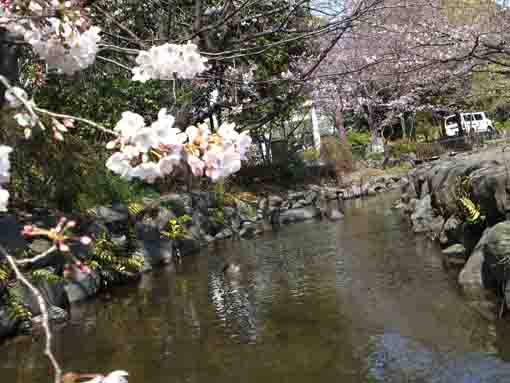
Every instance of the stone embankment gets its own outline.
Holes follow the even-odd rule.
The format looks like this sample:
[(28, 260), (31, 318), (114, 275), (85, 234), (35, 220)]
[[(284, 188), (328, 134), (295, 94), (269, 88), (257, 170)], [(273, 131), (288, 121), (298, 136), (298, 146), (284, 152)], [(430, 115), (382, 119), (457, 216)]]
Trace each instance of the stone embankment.
[[(483, 315), (493, 318), (500, 308), (500, 313), (504, 307), (498, 304), (505, 301), (510, 307), (510, 284), (508, 284), (510, 263), (510, 156), (500, 148), (496, 148), (473, 154), (466, 154), (446, 157), (431, 163), (423, 164), (412, 170), (408, 175), (410, 182), (402, 188), (402, 195), (396, 206), (406, 213), (416, 233), (425, 233), (440, 242), (447, 265), (459, 269), (458, 282), (472, 305), (479, 309)], [(460, 200), (467, 196), (468, 204)]]
[[(89, 235), (97, 240), (103, 238), (123, 249), (124, 264), (127, 259), (144, 259), (143, 266), (130, 279), (135, 279), (152, 268), (167, 264), (174, 258), (190, 254), (217, 241), (228, 239), (250, 239), (267, 230), (275, 230), (281, 225), (312, 219), (338, 220), (343, 218), (343, 200), (383, 192), (403, 185), (399, 177), (379, 176), (368, 181), (363, 187), (355, 186), (340, 188), (309, 185), (301, 190), (293, 190), (282, 193), (256, 196), (248, 193), (241, 193), (237, 196), (219, 196), (212, 192), (169, 193), (156, 199), (146, 199), (133, 210), (122, 204), (98, 207), (90, 210), (87, 216), (75, 217), (79, 225), (76, 232)], [(67, 320), (69, 304), (95, 296), (113, 283), (104, 279), (102, 269), (71, 267), (71, 273), (66, 266), (69, 262), (69, 256), (58, 254), (41, 260), (24, 270), (29, 277), (42, 272), (59, 278), (33, 279), (34, 283), (39, 287), (51, 308), (50, 315), (54, 321)], [(15, 334), (21, 329), (28, 330), (40, 321), (40, 311), (33, 295), (15, 280), (2, 284), (0, 279), (0, 338)], [(33, 224), (44, 228), (54, 227), (60, 218), (44, 211), (23, 217), (10, 215), (0, 216), (0, 242), (13, 254), (35, 255), (46, 250), (53, 244), (41, 238), (29, 241), (20, 235), (24, 224)], [(87, 247), (78, 244), (71, 247), (73, 256), (84, 263), (89, 263), (94, 257), (94, 245)], [(187, 216), (187, 220), (178, 224), (184, 229), (171, 239), (162, 232), (169, 232), (169, 220), (179, 221), (182, 216)], [(13, 309), (13, 302), (31, 312), (32, 320), (20, 319)]]

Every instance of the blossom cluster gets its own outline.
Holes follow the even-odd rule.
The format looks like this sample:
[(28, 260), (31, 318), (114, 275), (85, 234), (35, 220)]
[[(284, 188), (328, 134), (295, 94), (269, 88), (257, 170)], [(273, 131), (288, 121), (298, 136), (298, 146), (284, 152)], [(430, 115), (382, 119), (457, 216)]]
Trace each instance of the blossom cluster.
[[(10, 87), (5, 93), (5, 99), (9, 107), (15, 109), (24, 107), (22, 100), (31, 108), (35, 107), (35, 103), (33, 99), (29, 99), (27, 93), (22, 88), (16, 87)], [(13, 116), (20, 127), (24, 128), (24, 135), (27, 140), (32, 136), (32, 128), (36, 125), (39, 120), (36, 114), (25, 110), (23, 110)], [(64, 139), (63, 133), (67, 133), (69, 128), (70, 129), (74, 128), (74, 120), (66, 118), (60, 121), (55, 118), (51, 118), (51, 126), (54, 139), (62, 142)]]
[(46, 237), (54, 242), (54, 244), (61, 252), (69, 252), (70, 248), (66, 241), (78, 241), (85, 245), (89, 245), (92, 241), (91, 237), (85, 236), (76, 237), (70, 234), (69, 231), (76, 227), (76, 221), (62, 217), (54, 228), (49, 229), (43, 229), (33, 225), (25, 225), (22, 231), (22, 236), (29, 238), (40, 236)]
[(12, 151), (11, 147), (4, 145), (0, 145), (0, 212), (7, 211), (7, 207), (9, 196), (9, 192), (2, 188), (2, 184), (8, 183), (10, 178), (10, 166), (9, 155)]
[(182, 45), (166, 43), (162, 45), (151, 47), (149, 50), (140, 52), (136, 59), (137, 66), (132, 69), (134, 81), (145, 82), (152, 79), (163, 80), (170, 80), (174, 79), (174, 75), (183, 79), (190, 79), (207, 69), (206, 65), (207, 59), (201, 56), (196, 45), (190, 43)]
[[(0, 18), (0, 24), (13, 34), (22, 36), (24, 40), (30, 44), (35, 52), (47, 63), (49, 68), (53, 68), (65, 74), (72, 74), (89, 66), (94, 62), (98, 49), (98, 43), (101, 39), (99, 35), (100, 29), (94, 26), (89, 27), (79, 8), (79, 3), (71, 1), (60, 2), (59, 0), (53, 0), (43, 6), (40, 2), (30, 1), (27, 8), (23, 8), (23, 12), (8, 3), (2, 6), (3, 14)], [(58, 14), (62, 15), (59, 17), (47, 16)]]
[(208, 125), (190, 126), (184, 132), (177, 128), (173, 127), (174, 117), (168, 114), (165, 108), (158, 113), (158, 119), (151, 126), (146, 126), (143, 117), (135, 113), (125, 111), (114, 129), (119, 133), (119, 137), (107, 144), (108, 149), (119, 148), (106, 162), (107, 168), (126, 179), (138, 178), (147, 182), (152, 183), (157, 179), (171, 174), (178, 167), (187, 164), (195, 176), (208, 176), (213, 180), (233, 174), (239, 170), (248, 148), (251, 144), (251, 138), (246, 132), (238, 133), (234, 124), (224, 124), (219, 127), (216, 134), (212, 134)]

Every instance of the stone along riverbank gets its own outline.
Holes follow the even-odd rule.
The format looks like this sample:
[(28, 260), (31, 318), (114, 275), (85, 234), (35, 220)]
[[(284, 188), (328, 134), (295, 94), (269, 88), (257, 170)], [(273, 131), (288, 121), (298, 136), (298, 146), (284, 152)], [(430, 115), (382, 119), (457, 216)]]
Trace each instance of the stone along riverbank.
[(500, 148), (475, 153), (447, 157), (434, 162), (420, 165), (408, 174), (410, 182), (402, 188), (403, 194), (397, 205), (408, 217), (415, 232), (425, 233), (439, 242), (443, 250), (447, 264), (459, 270), (458, 281), (463, 291), (473, 306), (486, 316), (493, 318), (498, 312), (502, 314), (504, 310), (503, 302), (510, 307), (510, 287), (509, 281), (510, 254), (510, 157)]
[[(78, 231), (96, 238), (92, 247), (76, 245), (72, 248), (73, 254), (81, 261), (95, 266), (90, 270), (74, 266), (65, 267), (70, 259), (58, 254), (38, 261), (25, 270), (42, 292), (50, 307), (50, 318), (55, 321), (64, 321), (68, 319), (68, 309), (71, 303), (92, 297), (116, 284), (138, 279), (142, 273), (170, 262), (174, 259), (197, 251), (218, 241), (229, 239), (251, 239), (264, 231), (277, 229), (281, 225), (312, 219), (327, 219), (333, 221), (342, 219), (342, 199), (358, 195), (380, 193), (400, 186), (407, 181), (403, 178), (392, 176), (379, 176), (371, 179), (363, 187), (363, 194), (358, 185), (343, 189), (310, 185), (298, 190), (291, 190), (275, 194), (256, 195), (247, 193), (220, 196), (212, 192), (173, 193), (154, 199), (147, 199), (133, 206), (118, 204), (91, 209), (86, 216), (75, 217), (79, 224)], [(0, 339), (24, 331), (29, 331), (40, 322), (40, 311), (35, 298), (30, 292), (13, 279), (0, 285)], [(41, 227), (53, 227), (59, 218), (46, 211), (40, 211), (24, 217), (9, 215), (0, 217), (0, 242), (14, 254), (34, 255), (47, 250), (53, 243), (39, 239), (28, 241), (20, 235), (24, 224), (34, 224)]]

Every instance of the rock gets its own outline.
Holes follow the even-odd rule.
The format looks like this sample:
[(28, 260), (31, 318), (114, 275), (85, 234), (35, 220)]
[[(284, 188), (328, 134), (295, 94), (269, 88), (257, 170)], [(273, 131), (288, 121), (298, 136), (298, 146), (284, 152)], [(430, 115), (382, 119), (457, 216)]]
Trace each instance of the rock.
[[(25, 239), (21, 234), (22, 228), (23, 230), (23, 225), (19, 223), (16, 217), (12, 215), (7, 215), (3, 216), (0, 216), (0, 244), (6, 248), (6, 250), (12, 254), (19, 252), (25, 249), (27, 245), (27, 241)], [(4, 257), (0, 255), (0, 260)]]
[(200, 250), (201, 246), (207, 244), (207, 241), (205, 240), (205, 236), (207, 233), (203, 232), (200, 227), (196, 225), (192, 225), (188, 230), (188, 233), (185, 237), (176, 239), (176, 246), (180, 251), (181, 255), (186, 255), (194, 253)]
[(155, 241), (159, 240), (162, 236), (158, 221), (150, 218), (148, 218), (141, 222), (137, 222), (135, 225), (135, 234), (137, 238), (142, 241)]
[(4, 305), (0, 304), (0, 339), (3, 338), (14, 335), (16, 333), (20, 320), (14, 317), (10, 311)]
[(303, 192), (289, 192), (288, 195), (288, 199), (292, 201), (295, 201), (306, 198), (305, 197), (305, 193)]
[(486, 243), (485, 247), (483, 248), (484, 252), (486, 266), (484, 275), (484, 286), (487, 287), (500, 290), (507, 282), (509, 278), (510, 262), (510, 221), (504, 221), (486, 230), (487, 234)]
[(74, 272), (73, 279), (65, 284), (64, 286), (69, 302), (71, 303), (79, 301), (84, 300), (97, 294), (100, 288), (100, 282), (101, 282), (99, 274), (93, 270), (90, 271), (90, 273), (85, 273), (75, 267)]
[(375, 195), (388, 189), (385, 183), (381, 182), (378, 182), (367, 187), (369, 196), (370, 195)]
[(173, 211), (177, 216), (181, 216), (186, 214), (191, 215), (193, 212), (193, 199), (191, 195), (184, 193), (181, 194), (177, 193), (170, 193), (160, 197), (157, 201), (160, 206), (164, 207)]
[(248, 239), (254, 238), (256, 236), (257, 232), (257, 225), (253, 224), (244, 224), (241, 229), (239, 234), (241, 238)]
[(296, 222), (303, 221), (315, 218), (320, 216), (320, 209), (313, 207), (305, 207), (301, 208), (295, 209), (290, 209), (285, 211), (280, 214), (280, 222), (283, 224), (292, 222)]
[(331, 209), (326, 212), (326, 215), (329, 220), (335, 221), (340, 220), (344, 218), (344, 215), (337, 209)]
[(413, 230), (417, 233), (433, 233), (439, 235), (443, 226), (444, 218), (440, 216), (436, 216), (432, 208), (431, 203), (431, 195), (427, 195), (416, 203), (416, 207), (414, 212), (411, 216), (411, 220), (413, 225)]
[(156, 218), (154, 218), (154, 222), (155, 226), (157, 226), (159, 230), (160, 231), (168, 229), (169, 221), (178, 217), (177, 216), (173, 211), (169, 209), (164, 207), (160, 207), (157, 214)]
[[(48, 317), (49, 321), (58, 323), (62, 323), (68, 320), (69, 318), (69, 312), (57, 306), (49, 305), (48, 306)], [(31, 318), (31, 323), (37, 325), (41, 325), (43, 320), (42, 315), (43, 314), (41, 314)]]
[(36, 254), (39, 254), (44, 252), (48, 250), (53, 246), (53, 242), (45, 238), (35, 238), (28, 246), (29, 249)]
[(510, 221), (506, 221), (485, 230), (481, 238), (471, 254), (466, 264), (460, 274), (458, 280), (465, 294), (472, 299), (483, 301), (490, 299), (493, 295), (491, 291), (501, 292), (508, 278), (508, 273), (504, 263), (505, 258), (510, 253), (510, 249), (507, 247), (510, 243)]
[[(45, 280), (40, 280), (36, 281), (32, 280), (31, 282), (37, 287), (48, 305), (52, 305), (68, 309), (70, 301), (65, 289), (65, 282), (51, 283)], [(17, 283), (11, 288), (11, 292), (17, 296), (27, 307), (30, 312), (34, 315), (38, 315), (41, 313), (36, 296), (26, 287), (22, 283)], [(54, 272), (53, 268), (47, 267), (48, 272)]]
[(462, 223), (455, 215), (451, 215), (446, 221), (444, 225), (439, 238), (440, 244), (444, 246), (448, 246), (456, 243), (463, 242), (463, 236)]
[(443, 250), (442, 251), (443, 255), (445, 256), (448, 263), (454, 265), (459, 265), (463, 266), (466, 262), (466, 250), (462, 244), (454, 244)]
[(214, 208), (218, 207), (218, 199), (216, 193), (212, 192), (200, 191), (195, 191), (191, 193), (192, 203), (192, 208), (197, 209), (201, 211), (206, 211), (210, 208)]
[(231, 229), (227, 228), (224, 229), (215, 235), (217, 236), (213, 237), (217, 240), (221, 240), (232, 237), (233, 233)]
[(271, 195), (268, 197), (268, 201), (269, 207), (280, 207), (284, 201), (280, 196), (276, 195)]
[(140, 239), (136, 241), (136, 245), (135, 254), (144, 258), (144, 265), (142, 271), (146, 271), (150, 270), (155, 266), (166, 264), (170, 263), (172, 259), (174, 243), (171, 239), (163, 238), (159, 238), (154, 240), (149, 239), (141, 240)]
[(472, 300), (477, 301), (484, 301), (488, 299), (487, 293), (484, 287), (482, 275), (482, 270), (484, 259), (483, 248), (485, 244), (485, 239), (480, 241), (478, 245), (468, 259), (467, 262), (462, 270), (459, 274), (458, 281), (465, 295)]
[(89, 211), (90, 215), (94, 217), (94, 221), (105, 225), (110, 232), (120, 233), (124, 231), (129, 220), (129, 211), (126, 205), (120, 204), (116, 204), (111, 207), (105, 206), (101, 206), (94, 208)]
[(410, 165), (414, 167), (416, 163), (416, 158), (417, 160), (416, 154), (411, 152), (412, 153), (407, 153), (401, 154), (400, 158), (401, 162), (406, 162), (410, 164)]
[(318, 193), (317, 192), (313, 190), (309, 190), (309, 191), (305, 193), (305, 197), (303, 201), (303, 205), (313, 205), (318, 197)]

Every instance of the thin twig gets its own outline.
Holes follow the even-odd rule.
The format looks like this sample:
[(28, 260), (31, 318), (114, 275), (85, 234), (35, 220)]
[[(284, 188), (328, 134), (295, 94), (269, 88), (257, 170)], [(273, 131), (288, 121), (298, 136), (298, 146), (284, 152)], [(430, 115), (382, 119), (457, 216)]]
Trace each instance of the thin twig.
[(57, 246), (53, 246), (44, 252), (38, 255), (31, 258), (27, 258), (16, 260), (16, 264), (19, 265), (24, 265), (37, 262), (39, 260), (44, 258), (52, 253), (57, 250)]
[(49, 317), (46, 303), (40, 291), (32, 284), (28, 280), (20, 271), (16, 264), (16, 260), (11, 256), (8, 253), (4, 247), (0, 245), (0, 253), (4, 255), (11, 268), (12, 268), (18, 280), (20, 280), (35, 296), (37, 300), (39, 308), (40, 308), (42, 317), (42, 325), (45, 335), (45, 348), (44, 352), (50, 360), (54, 370), (54, 383), (61, 383), (62, 370), (52, 350), (52, 335), (49, 323)]
[(120, 135), (116, 132), (106, 128), (101, 125), (87, 119), (80, 117), (58, 113), (52, 112), (42, 108), (34, 107), (34, 111), (39, 112), (37, 113), (45, 114), (51, 117), (67, 119), (70, 119), (85, 123), (100, 130), (104, 132), (116, 136)]
[[(38, 122), (39, 126), (41, 130), (45, 130), (44, 126), (35, 113), (32, 107), (27, 100), (26, 100), (22, 97), (16, 92), (13, 91), (12, 94), (23, 104), (25, 108), (30, 114), (33, 120)], [(7, 90), (12, 90), (13, 88), (10, 84), (6, 77), (0, 74), (0, 82), (5, 86)], [(2, 98), (3, 96), (4, 95), (0, 95)]]

